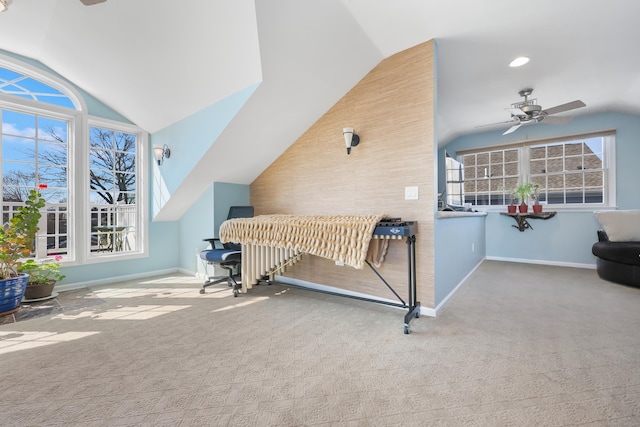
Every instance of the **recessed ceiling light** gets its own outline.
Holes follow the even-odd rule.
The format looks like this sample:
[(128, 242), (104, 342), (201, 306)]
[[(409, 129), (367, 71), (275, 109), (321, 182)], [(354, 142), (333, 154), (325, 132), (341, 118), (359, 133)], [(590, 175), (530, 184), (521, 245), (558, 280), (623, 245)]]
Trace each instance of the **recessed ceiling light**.
[(524, 57), (519, 57), (510, 62), (509, 66), (512, 67), (519, 67), (529, 62), (530, 58), (526, 57), (522, 56)]

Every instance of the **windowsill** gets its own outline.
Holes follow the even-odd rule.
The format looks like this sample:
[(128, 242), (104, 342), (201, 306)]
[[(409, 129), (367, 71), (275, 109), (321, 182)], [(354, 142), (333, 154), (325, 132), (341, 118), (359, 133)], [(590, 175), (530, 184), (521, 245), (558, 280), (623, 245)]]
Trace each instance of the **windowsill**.
[(481, 211), (472, 212), (454, 211), (438, 211), (436, 217), (442, 219), (454, 218), (471, 217), (482, 217), (487, 216), (487, 212)]
[[(615, 206), (600, 206), (602, 205), (594, 206), (569, 206), (549, 205), (543, 204), (543, 211), (569, 212), (582, 213), (592, 213), (596, 211), (614, 210), (619, 209)], [(483, 212), (488, 213), (498, 213), (507, 212), (507, 205), (503, 206), (474, 206), (473, 209)], [(531, 210), (531, 206), (529, 209)]]

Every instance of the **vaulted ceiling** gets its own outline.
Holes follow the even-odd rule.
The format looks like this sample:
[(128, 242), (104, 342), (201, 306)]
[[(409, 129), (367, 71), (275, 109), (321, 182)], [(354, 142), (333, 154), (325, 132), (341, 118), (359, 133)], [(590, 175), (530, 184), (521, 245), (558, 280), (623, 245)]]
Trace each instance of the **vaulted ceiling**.
[[(78, 0), (13, 0), (8, 11), (0, 14), (0, 49), (38, 60), (152, 134), (258, 82), (259, 88), (233, 125), (237, 129), (230, 140), (248, 136), (240, 129), (251, 126), (252, 135), (262, 135), (254, 154), (262, 159), (249, 164), (248, 171), (234, 176), (234, 182), (248, 183), (383, 58), (432, 38), (437, 40), (437, 136), (440, 147), (461, 134), (476, 132), (478, 126), (506, 121), (510, 115), (503, 109), (520, 100), (518, 91), (526, 87), (535, 88), (534, 96), (544, 108), (580, 99), (588, 106), (570, 114), (618, 111), (640, 114), (640, 56), (638, 52), (640, 4), (637, 0), (537, 0), (533, 3), (520, 3), (509, 0), (476, 1), (470, 0), (185, 0), (112, 0), (86, 7)], [(508, 68), (509, 61), (522, 54), (532, 58), (529, 64), (519, 68)]]

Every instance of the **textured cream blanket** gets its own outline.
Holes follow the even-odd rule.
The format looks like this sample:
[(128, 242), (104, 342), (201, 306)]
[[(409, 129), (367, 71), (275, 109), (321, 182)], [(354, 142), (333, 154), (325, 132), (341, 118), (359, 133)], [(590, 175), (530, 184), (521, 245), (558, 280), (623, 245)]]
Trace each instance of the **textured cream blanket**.
[[(229, 242), (262, 246), (293, 249), (303, 253), (314, 255), (340, 262), (358, 269), (362, 268), (366, 259), (375, 226), (385, 215), (340, 215), (318, 216), (283, 215), (262, 215), (251, 218), (242, 218), (226, 220), (221, 226), (219, 233), (220, 241), (224, 243)], [(374, 263), (379, 265), (384, 257), (377, 245), (375, 245)]]

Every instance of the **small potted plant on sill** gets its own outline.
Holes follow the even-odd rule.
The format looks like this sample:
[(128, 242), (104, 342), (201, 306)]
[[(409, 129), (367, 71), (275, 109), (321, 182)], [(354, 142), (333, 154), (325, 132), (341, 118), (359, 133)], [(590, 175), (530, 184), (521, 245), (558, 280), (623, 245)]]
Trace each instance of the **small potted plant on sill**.
[(528, 209), (527, 201), (529, 200), (531, 194), (532, 188), (532, 183), (522, 183), (515, 189), (515, 193), (517, 194), (520, 201), (519, 210), (520, 213), (527, 213)]
[(507, 207), (508, 211), (508, 213), (516, 213), (517, 201), (517, 196), (518, 198), (516, 191), (514, 190), (516, 189), (512, 190), (510, 194), (511, 198), (510, 203)]
[(4, 226), (0, 227), (0, 315), (8, 314), (16, 311), (19, 307), (25, 292), (28, 275), (19, 271), (22, 264), (22, 260), (32, 254), (39, 221), (41, 215), (40, 210), (46, 204), (36, 189), (30, 191), (24, 206), (20, 207), (13, 216)]
[(29, 275), (24, 296), (25, 300), (39, 300), (47, 298), (52, 295), (55, 284), (66, 277), (60, 271), (60, 262), (63, 257), (58, 255), (51, 259), (36, 260), (34, 259), (28, 259), (20, 266), (19, 271)]
[(541, 213), (542, 211), (542, 206), (539, 202), (539, 185), (537, 184), (533, 184), (532, 187), (532, 194), (533, 192), (532, 198), (534, 202), (533, 206), (532, 206), (534, 214), (535, 213)]

